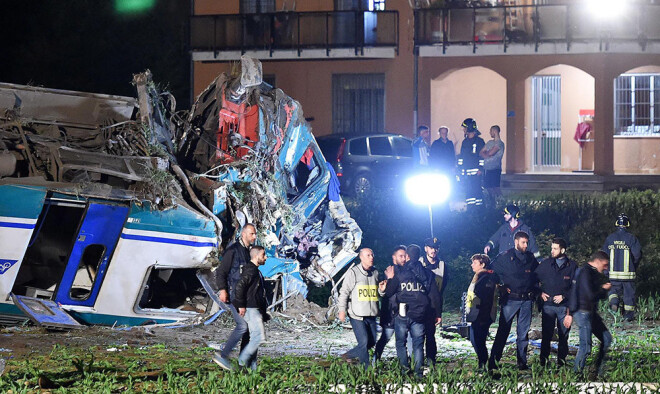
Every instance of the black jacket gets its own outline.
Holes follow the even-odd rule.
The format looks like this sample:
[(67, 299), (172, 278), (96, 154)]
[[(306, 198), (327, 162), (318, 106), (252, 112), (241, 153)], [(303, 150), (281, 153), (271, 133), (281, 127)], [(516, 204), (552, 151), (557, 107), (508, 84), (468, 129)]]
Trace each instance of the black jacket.
[[(448, 270), (447, 264), (443, 261), (439, 261), (431, 263), (424, 254), (420, 262), (423, 267), (433, 275), (432, 277), (435, 284), (438, 290), (438, 302), (440, 313), (441, 315), (444, 299), (444, 292), (446, 288), (449, 275)], [(442, 275), (438, 274), (442, 271)], [(440, 270), (439, 268), (443, 268)]]
[(455, 169), (456, 162), (456, 158), (454, 144), (450, 139), (446, 143), (439, 139), (431, 144), (429, 161), (432, 168), (440, 171), (452, 175)]
[[(394, 328), (394, 318), (398, 312), (398, 308), (396, 300), (396, 294), (391, 295), (393, 296), (388, 297), (384, 295), (380, 298), (380, 318), (379, 322), (382, 328)], [(396, 276), (399, 266), (393, 265)], [(379, 282), (382, 280), (386, 280), (386, 278), (382, 277), (384, 278), (379, 278)]]
[(249, 252), (247, 248), (243, 246), (239, 239), (228, 246), (223, 255), (219, 266), (216, 271), (216, 281), (218, 290), (228, 290), (230, 297), (230, 302), (235, 297), (234, 292), (235, 287), (241, 275), (241, 269), (246, 263), (250, 262)]
[(480, 137), (475, 135), (472, 139), (466, 137), (462, 142), (460, 152), (458, 158), (458, 166), (461, 171), (461, 175), (477, 175), (476, 171), (479, 170), (483, 171), (484, 159), (479, 154), (481, 150), (485, 145), (484, 140)]
[(496, 312), (493, 309), (495, 298), (495, 294), (497, 282), (497, 278), (493, 271), (489, 270), (485, 270), (478, 274), (477, 280), (474, 284), (473, 291), (475, 299), (472, 300), (466, 319), (469, 322), (481, 322), (479, 323), (493, 322), (495, 317)]
[(515, 234), (520, 231), (525, 232), (529, 237), (528, 251), (529, 251), (536, 255), (538, 251), (538, 246), (530, 227), (524, 223), (519, 218), (518, 224), (515, 228), (511, 228), (510, 224), (506, 222), (500, 226), (496, 232), (491, 236), (487, 244), (493, 248), (498, 247), (500, 254), (507, 251), (515, 246), (514, 241)]
[(571, 296), (569, 299), (569, 309), (572, 314), (579, 310), (583, 311), (596, 312), (599, 300), (606, 298), (607, 294), (606, 290), (602, 288), (603, 284), (607, 283), (607, 278), (596, 270), (593, 266), (586, 264), (577, 270), (575, 276), (575, 283), (571, 290)]
[(501, 304), (504, 305), (508, 299), (514, 300), (525, 299), (533, 299), (538, 292), (538, 280), (535, 271), (538, 266), (538, 262), (532, 253), (528, 251), (524, 253), (519, 252), (515, 249), (511, 249), (499, 255), (492, 264), (492, 268), (499, 277), (502, 284), (502, 292), (503, 298)]
[(636, 280), (636, 268), (641, 257), (641, 247), (637, 238), (623, 228), (618, 228), (616, 231), (608, 236), (603, 246), (602, 250), (607, 253), (610, 257), (609, 276), (611, 280), (632, 281)]
[[(541, 262), (536, 271), (537, 276), (540, 282), (540, 287), (541, 291), (547, 294), (551, 297), (543, 303), (546, 305), (559, 306), (567, 306), (571, 291), (577, 265), (574, 261), (569, 259), (563, 264), (561, 268), (557, 265), (555, 258), (547, 258)], [(554, 303), (552, 298), (557, 295), (563, 296), (563, 301), (559, 304)]]
[(388, 280), (385, 292), (385, 297), (389, 297), (395, 296), (397, 312), (401, 303), (406, 304), (406, 316), (417, 322), (424, 322), (431, 315), (441, 317), (442, 309), (440, 303), (438, 291), (431, 273), (428, 271), (418, 262), (411, 262), (395, 270), (395, 274), (393, 278)]
[(241, 275), (235, 287), (235, 297), (232, 304), (237, 308), (259, 308), (266, 321), (268, 316), (266, 312), (268, 304), (265, 291), (264, 278), (256, 265), (251, 262), (243, 266)]

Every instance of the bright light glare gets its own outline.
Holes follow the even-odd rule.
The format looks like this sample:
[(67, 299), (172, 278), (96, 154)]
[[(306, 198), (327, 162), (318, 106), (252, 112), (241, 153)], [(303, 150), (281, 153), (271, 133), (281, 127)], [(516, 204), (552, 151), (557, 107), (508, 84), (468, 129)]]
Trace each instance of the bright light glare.
[(625, 13), (628, 0), (588, 0), (587, 4), (589, 11), (599, 18), (606, 19), (612, 19), (620, 16)]
[(448, 199), (450, 192), (450, 182), (446, 176), (436, 173), (424, 173), (413, 176), (405, 181), (405, 189), (407, 197), (412, 203), (420, 205), (429, 205), (440, 204)]

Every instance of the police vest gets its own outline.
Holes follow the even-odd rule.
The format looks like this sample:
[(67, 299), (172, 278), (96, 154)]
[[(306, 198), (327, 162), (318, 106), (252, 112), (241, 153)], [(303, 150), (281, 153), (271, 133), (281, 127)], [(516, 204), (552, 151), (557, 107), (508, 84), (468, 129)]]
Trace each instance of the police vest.
[(353, 267), (356, 282), (350, 294), (350, 298), (348, 308), (349, 315), (353, 317), (370, 317), (377, 316), (379, 312), (377, 271), (372, 271), (368, 276), (363, 273), (359, 266)]

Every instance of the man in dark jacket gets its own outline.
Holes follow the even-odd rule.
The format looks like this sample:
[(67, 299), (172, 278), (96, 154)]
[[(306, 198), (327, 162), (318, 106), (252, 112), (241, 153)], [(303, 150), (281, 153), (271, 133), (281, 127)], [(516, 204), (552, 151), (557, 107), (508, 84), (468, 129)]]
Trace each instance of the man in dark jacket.
[(580, 345), (575, 360), (574, 371), (581, 374), (585, 366), (587, 356), (591, 353), (592, 343), (592, 333), (601, 341), (600, 350), (595, 362), (595, 369), (598, 375), (602, 375), (603, 361), (612, 341), (612, 337), (601, 318), (597, 313), (598, 301), (606, 298), (607, 292), (611, 287), (611, 283), (607, 283), (603, 271), (607, 269), (609, 262), (609, 256), (601, 250), (593, 254), (588, 264), (577, 270), (569, 304), (571, 313), (579, 328), (579, 337)]
[(530, 327), (532, 314), (532, 304), (538, 290), (538, 281), (535, 273), (538, 263), (532, 253), (528, 251), (529, 236), (523, 232), (516, 232), (514, 239), (514, 248), (499, 255), (492, 265), (494, 272), (499, 276), (501, 285), (500, 292), (500, 313), (499, 324), (489, 360), (488, 366), (489, 370), (495, 369), (501, 358), (514, 319), (517, 315), (517, 365), (520, 370), (528, 370), (527, 359), (528, 333)]
[(448, 139), (448, 133), (449, 131), (447, 126), (441, 126), (438, 130), (441, 137), (432, 143), (430, 150), (430, 166), (435, 170), (447, 175), (450, 179), (455, 177), (456, 156), (454, 144), (451, 140)]
[(617, 230), (608, 236), (603, 246), (602, 250), (609, 255), (610, 260), (609, 267), (609, 276), (612, 286), (609, 292), (609, 300), (610, 308), (616, 312), (619, 308), (619, 295), (623, 292), (623, 302), (624, 318), (629, 321), (634, 320), (635, 291), (636, 268), (641, 257), (641, 247), (637, 238), (625, 229), (631, 225), (628, 216), (622, 213), (618, 217), (616, 222)]
[[(438, 253), (440, 242), (435, 238), (427, 238), (424, 243), (424, 255), (420, 261), (423, 267), (433, 275), (433, 285), (438, 288), (439, 301), (438, 310), (430, 309), (429, 314), (425, 321), (425, 341), (426, 359), (430, 365), (434, 365), (436, 360), (437, 350), (437, 346), (435, 338), (435, 334), (437, 325), (436, 318), (441, 316), (442, 312), (443, 296), (447, 281), (447, 272), (445, 262), (439, 259)], [(437, 315), (432, 312), (437, 312)]]
[(495, 298), (497, 287), (497, 279), (494, 271), (490, 270), (490, 260), (488, 256), (484, 254), (476, 254), (471, 257), (471, 267), (474, 275), (467, 292), (466, 306), (466, 321), (471, 322), (470, 329), (470, 339), (477, 356), (479, 369), (485, 368), (488, 360), (488, 353), (486, 345), (490, 325), (493, 323), (497, 312), (496, 309)]
[(568, 309), (568, 302), (577, 264), (566, 256), (566, 241), (561, 238), (554, 238), (551, 244), (551, 257), (542, 261), (536, 271), (540, 284), (542, 304), (542, 336), (540, 356), (540, 365), (545, 366), (550, 354), (550, 345), (556, 325), (558, 331), (558, 347), (557, 362), (559, 366), (564, 366), (568, 352), (568, 339), (572, 318)]
[[(401, 365), (407, 370), (410, 366), (406, 345), (407, 336), (410, 332), (412, 340), (414, 365), (413, 369), (416, 377), (422, 377), (422, 365), (424, 357), (424, 324), (429, 312), (429, 308), (435, 309), (436, 317), (439, 299), (437, 288), (433, 283), (433, 277), (419, 262), (410, 260), (404, 267), (388, 267), (385, 272), (387, 279), (385, 290), (385, 297), (396, 296), (398, 313), (395, 319), (395, 332), (397, 356)], [(440, 324), (440, 317), (436, 318), (436, 323)]]
[(493, 249), (498, 247), (499, 253), (505, 252), (514, 247), (514, 235), (520, 231), (525, 232), (529, 237), (529, 241), (528, 250), (534, 254), (537, 259), (540, 255), (539, 250), (534, 236), (529, 226), (524, 223), (521, 218), (521, 214), (519, 208), (514, 204), (510, 204), (504, 207), (503, 214), (505, 222), (498, 229), (490, 238), (484, 249), (484, 254), (488, 254)]
[(462, 124), (466, 137), (462, 142), (460, 152), (458, 158), (458, 166), (465, 191), (467, 208), (483, 205), (483, 197), (482, 184), (484, 160), (479, 154), (485, 145), (484, 140), (479, 135), (481, 134), (477, 127), (476, 121), (471, 118), (466, 118)]
[[(381, 286), (382, 281), (379, 284), (379, 293), (381, 296), (380, 315), (380, 319), (379, 323), (382, 329), (381, 334), (375, 346), (373, 359), (373, 363), (379, 360), (383, 352), (386, 345), (394, 334), (394, 320), (398, 312), (396, 300), (396, 296), (389, 297), (385, 297), (385, 288)], [(392, 255), (392, 267), (401, 267), (405, 265), (407, 257), (406, 250), (406, 246), (400, 245), (394, 248)]]
[(250, 250), (250, 263), (243, 266), (242, 272), (240, 278), (235, 287), (235, 297), (233, 301), (234, 307), (238, 309), (240, 316), (244, 318), (247, 323), (250, 335), (249, 342), (241, 351), (238, 358), (239, 365), (250, 368), (253, 370), (257, 370), (257, 352), (258, 348), (266, 339), (264, 324), (269, 318), (267, 311), (268, 304), (265, 290), (264, 279), (258, 267), (263, 265), (266, 261), (266, 257), (264, 248), (260, 246), (253, 246)]
[(242, 338), (241, 348), (245, 347), (249, 340), (248, 324), (243, 317), (239, 314), (237, 310), (230, 302), (234, 298), (235, 287), (241, 275), (241, 268), (250, 261), (249, 248), (256, 240), (256, 227), (252, 224), (246, 224), (242, 230), (239, 239), (232, 244), (228, 246), (223, 255), (220, 265), (216, 271), (216, 278), (217, 286), (219, 290), (218, 295), (222, 303), (221, 307), (231, 312), (232, 316), (236, 323), (236, 328), (231, 332), (220, 354), (216, 353), (213, 359), (217, 364), (226, 369), (231, 370), (231, 364), (228, 358), (231, 352)]

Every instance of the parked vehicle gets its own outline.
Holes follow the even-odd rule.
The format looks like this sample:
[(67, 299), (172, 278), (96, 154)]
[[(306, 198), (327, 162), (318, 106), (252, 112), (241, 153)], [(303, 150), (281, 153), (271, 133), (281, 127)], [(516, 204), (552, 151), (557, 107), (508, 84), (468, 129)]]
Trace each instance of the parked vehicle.
[(349, 195), (362, 195), (367, 194), (375, 188), (396, 188), (406, 177), (412, 168), (412, 140), (401, 135), (385, 133), (363, 135), (337, 134), (319, 137), (317, 141), (326, 160), (332, 164), (339, 179), (342, 193)]

